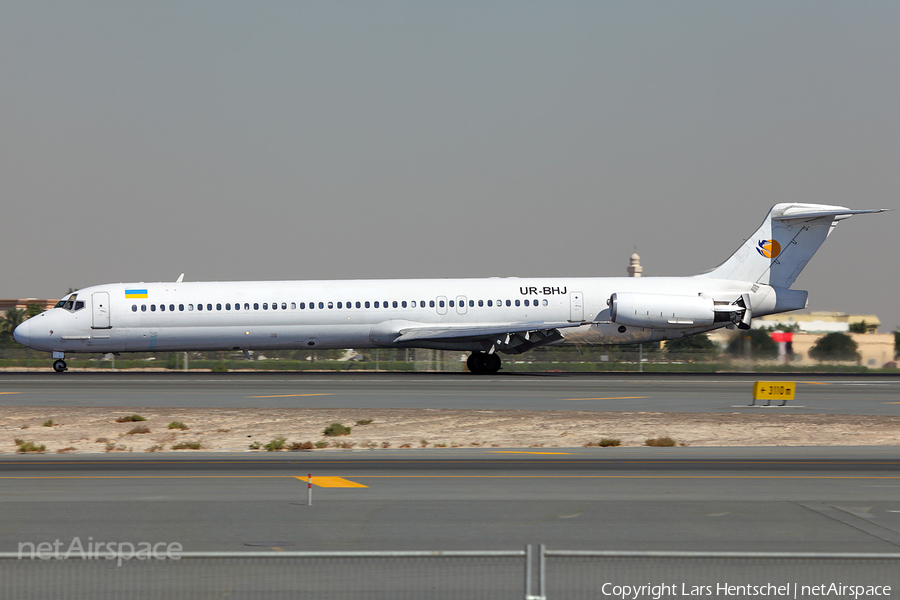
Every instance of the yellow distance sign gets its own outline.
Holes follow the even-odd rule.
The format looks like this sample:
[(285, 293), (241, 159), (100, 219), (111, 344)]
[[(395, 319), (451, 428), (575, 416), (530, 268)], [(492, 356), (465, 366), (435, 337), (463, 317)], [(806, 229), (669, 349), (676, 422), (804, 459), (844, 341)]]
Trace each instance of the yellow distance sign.
[(753, 400), (767, 400), (770, 402), (774, 399), (783, 401), (782, 405), (789, 400), (794, 400), (795, 396), (796, 382), (774, 381), (758, 381), (754, 383), (753, 394)]

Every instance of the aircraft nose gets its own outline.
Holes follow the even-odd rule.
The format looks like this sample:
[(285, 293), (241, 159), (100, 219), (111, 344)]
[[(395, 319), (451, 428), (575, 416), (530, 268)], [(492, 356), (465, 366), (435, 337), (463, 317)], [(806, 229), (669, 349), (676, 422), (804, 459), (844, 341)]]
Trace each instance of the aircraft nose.
[(31, 337), (31, 324), (29, 319), (17, 326), (13, 333), (13, 336), (16, 342), (25, 346), (29, 346), (29, 342)]

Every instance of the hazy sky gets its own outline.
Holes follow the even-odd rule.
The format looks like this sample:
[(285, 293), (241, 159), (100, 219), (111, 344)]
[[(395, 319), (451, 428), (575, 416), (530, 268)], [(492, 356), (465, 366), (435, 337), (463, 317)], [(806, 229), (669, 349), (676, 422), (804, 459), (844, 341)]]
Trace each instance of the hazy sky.
[[(123, 2), (53, 2), (0, 0), (0, 188), (2, 211), (0, 297), (59, 297), (69, 288), (119, 281), (200, 280), (579, 275), (624, 275), (630, 253), (637, 247), (647, 276), (701, 273), (723, 261), (757, 227), (772, 204), (787, 201), (839, 204), (856, 208), (899, 208), (900, 171), (900, 3), (894, 2), (404, 2)], [(793, 286), (810, 291), (810, 309), (878, 314), (886, 332), (900, 324), (900, 220), (897, 212), (853, 218), (841, 224)]]

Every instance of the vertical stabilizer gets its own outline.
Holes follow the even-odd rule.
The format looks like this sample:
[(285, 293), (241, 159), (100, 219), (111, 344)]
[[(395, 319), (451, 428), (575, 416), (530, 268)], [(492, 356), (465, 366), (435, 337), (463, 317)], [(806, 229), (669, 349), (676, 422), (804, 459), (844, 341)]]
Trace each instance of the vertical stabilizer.
[(831, 232), (837, 222), (856, 214), (883, 212), (884, 209), (855, 210), (837, 206), (791, 203), (786, 203), (773, 206), (759, 228), (727, 261), (701, 277), (753, 282), (778, 287), (789, 288), (805, 266)]

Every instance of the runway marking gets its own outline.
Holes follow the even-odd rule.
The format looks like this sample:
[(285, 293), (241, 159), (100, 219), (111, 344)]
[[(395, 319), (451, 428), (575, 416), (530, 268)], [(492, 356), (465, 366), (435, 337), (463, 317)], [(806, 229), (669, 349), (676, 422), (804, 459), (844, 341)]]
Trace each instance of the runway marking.
[(572, 453), (564, 452), (551, 452), (529, 451), (489, 451), (492, 453), (499, 453), (522, 454), (547, 455), (569, 455)]
[(625, 397), (612, 397), (590, 398), (568, 398), (560, 399), (560, 401), (569, 401), (592, 400), (613, 400), (636, 399), (645, 399), (650, 397), (644, 396), (627, 396)]
[[(337, 488), (366, 488), (366, 485), (348, 480), (342, 477), (332, 476), (312, 476), (312, 483), (320, 487)], [(304, 482), (309, 480), (305, 477), (298, 477), (295, 478)]]
[(797, 383), (804, 383), (810, 385), (833, 385), (832, 383), (828, 382), (803, 382), (801, 381)]
[(274, 398), (297, 397), (316, 396), (335, 395), (331, 393), (307, 393), (305, 394), (292, 394), (276, 395), (254, 396), (250, 396), (247, 398)]
[(0, 395), (7, 394), (18, 394), (23, 392), (12, 391), (8, 391), (6, 392), (0, 392)]

